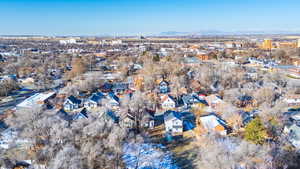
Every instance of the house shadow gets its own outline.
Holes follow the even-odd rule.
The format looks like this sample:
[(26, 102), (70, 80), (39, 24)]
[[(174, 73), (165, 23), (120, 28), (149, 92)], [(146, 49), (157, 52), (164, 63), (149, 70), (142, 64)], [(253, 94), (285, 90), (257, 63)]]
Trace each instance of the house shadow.
[(186, 149), (186, 148), (183, 147), (185, 146), (191, 143), (194, 140), (191, 138), (181, 138), (180, 140), (176, 140), (174, 143), (166, 145), (170, 150), (175, 150), (176, 147), (177, 149), (182, 147), (182, 148), (183, 149), (178, 152), (171, 151), (173, 152), (173, 158), (174, 162), (179, 168), (184, 169), (196, 169), (197, 167), (196, 163), (197, 161), (197, 156), (198, 152), (196, 148), (192, 147)]

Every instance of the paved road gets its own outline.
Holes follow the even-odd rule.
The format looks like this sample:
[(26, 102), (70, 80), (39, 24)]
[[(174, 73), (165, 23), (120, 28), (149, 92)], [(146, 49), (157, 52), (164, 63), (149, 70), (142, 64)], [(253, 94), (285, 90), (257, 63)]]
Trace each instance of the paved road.
[(16, 105), (20, 103), (26, 99), (27, 98), (33, 95), (39, 91), (30, 91), (30, 92), (18, 94), (13, 95), (11, 96), (15, 99), (14, 100), (3, 103), (0, 104), (0, 113), (2, 113), (7, 110), (16, 107)]
[(65, 86), (63, 85), (59, 85), (50, 89), (44, 90), (45, 89), (37, 90), (27, 90), (25, 89), (26, 92), (22, 93), (21, 93), (17, 91), (13, 92), (10, 96), (14, 98), (12, 99), (14, 100), (3, 103), (0, 103), (0, 114), (7, 110), (14, 108), (17, 105), (22, 102), (27, 98), (37, 93), (45, 92), (46, 91), (53, 90), (57, 91), (61, 88)]

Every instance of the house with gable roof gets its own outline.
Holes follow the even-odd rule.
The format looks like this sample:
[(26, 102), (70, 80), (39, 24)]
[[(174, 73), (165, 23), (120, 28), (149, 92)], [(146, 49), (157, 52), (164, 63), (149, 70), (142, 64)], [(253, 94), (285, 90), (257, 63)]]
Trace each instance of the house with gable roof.
[(182, 135), (183, 131), (183, 122), (181, 114), (178, 112), (169, 110), (164, 113), (164, 119), (165, 129), (166, 133), (168, 133), (172, 135)]
[(68, 111), (72, 111), (72, 110), (80, 108), (82, 101), (74, 96), (72, 95), (68, 97), (65, 101), (63, 105), (64, 106), (64, 110)]
[(57, 115), (59, 115), (57, 116), (63, 120), (68, 121), (66, 122), (71, 122), (73, 118), (72, 115), (71, 115), (63, 109), (61, 109), (57, 111), (56, 114)]
[(161, 99), (161, 107), (164, 109), (174, 109), (176, 106), (176, 102), (174, 98), (172, 96), (168, 95), (162, 95), (160, 99)]
[(129, 83), (114, 83), (112, 86), (112, 90), (114, 93), (121, 94), (128, 90), (129, 88)]
[(289, 94), (291, 95), (286, 95), (284, 99), (283, 100), (284, 102), (288, 104), (288, 106), (299, 106), (300, 104), (300, 95), (298, 94)]
[(199, 122), (201, 126), (206, 130), (204, 131), (210, 132), (214, 132), (219, 133), (219, 134), (224, 136), (227, 135), (228, 131), (227, 123), (215, 114), (213, 113), (199, 117)]
[(105, 112), (106, 118), (104, 119), (111, 120), (115, 123), (119, 123), (120, 119), (120, 118), (116, 113), (116, 112), (112, 110), (108, 110)]
[(243, 95), (241, 97), (240, 95), (237, 99), (236, 104), (239, 108), (241, 108), (249, 106), (254, 106), (256, 103), (253, 97), (248, 95)]
[(224, 104), (224, 102), (221, 98), (220, 96), (213, 94), (208, 96), (207, 97), (206, 95), (205, 100), (209, 106), (213, 109), (215, 109), (219, 107), (223, 104)]
[(135, 119), (133, 115), (129, 113), (128, 112), (125, 116), (121, 117), (120, 118), (120, 126), (128, 128), (132, 128), (131, 129), (135, 127)]
[(73, 115), (72, 120), (75, 121), (73, 120), (83, 119), (87, 119), (88, 117), (87, 110), (88, 109), (84, 108), (82, 110)]
[(93, 93), (84, 103), (84, 107), (88, 109), (92, 109), (98, 107), (101, 103), (102, 99), (106, 98), (105, 97), (105, 95), (101, 92), (96, 92), (98, 93)]
[(160, 82), (158, 87), (159, 93), (166, 94), (164, 93), (169, 93), (170, 92), (169, 83), (166, 81), (164, 80)]
[(291, 144), (298, 150), (300, 149), (300, 111), (292, 111), (284, 113), (284, 117), (286, 122), (285, 121), (283, 133), (284, 135)]
[(119, 97), (112, 92), (109, 92), (106, 98), (107, 100), (108, 98), (108, 103), (107, 104), (112, 107), (118, 107), (120, 105), (119, 101), (120, 101)]
[(197, 94), (193, 93), (192, 94), (188, 94), (182, 95), (179, 101), (180, 104), (184, 106), (184, 108), (189, 108), (193, 106), (193, 105), (197, 103), (201, 103), (205, 105), (209, 105), (208, 104), (205, 100), (200, 98)]

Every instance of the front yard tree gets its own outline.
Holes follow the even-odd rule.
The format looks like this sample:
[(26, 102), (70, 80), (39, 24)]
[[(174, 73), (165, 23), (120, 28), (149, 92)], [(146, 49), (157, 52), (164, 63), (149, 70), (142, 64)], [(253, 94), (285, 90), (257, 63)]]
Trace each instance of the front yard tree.
[(261, 117), (256, 117), (256, 118), (246, 125), (245, 130), (245, 134), (244, 136), (246, 140), (252, 142), (256, 144), (263, 144), (267, 135), (267, 131), (265, 127), (260, 118)]

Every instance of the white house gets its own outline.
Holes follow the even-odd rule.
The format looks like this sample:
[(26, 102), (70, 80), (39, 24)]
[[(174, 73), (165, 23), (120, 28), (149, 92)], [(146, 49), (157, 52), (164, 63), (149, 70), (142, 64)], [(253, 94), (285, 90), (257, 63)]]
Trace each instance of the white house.
[(291, 114), (288, 117), (289, 120), (290, 121), (285, 124), (283, 132), (287, 138), (287, 139), (292, 145), (296, 147), (297, 151), (298, 150), (300, 149), (300, 113), (298, 112), (288, 112), (288, 114)]
[(161, 98), (161, 107), (164, 109), (174, 109), (176, 107), (176, 103), (175, 101), (171, 96), (167, 95), (162, 95)]
[(102, 99), (105, 98), (105, 95), (100, 92), (92, 94), (92, 96), (84, 102), (84, 107), (88, 109), (92, 109), (98, 107)]
[(297, 124), (293, 124), (289, 126), (285, 126), (283, 132), (284, 133), (287, 135), (288, 139), (292, 145), (296, 147), (296, 149), (300, 149), (300, 128)]
[(68, 97), (65, 101), (63, 105), (64, 106), (64, 110), (68, 111), (72, 111), (72, 110), (80, 108), (81, 102), (81, 100), (80, 100), (75, 97), (71, 95), (71, 96)]
[(226, 125), (227, 126), (225, 121), (220, 118), (216, 115), (212, 113), (212, 114), (207, 115), (203, 116), (200, 117), (199, 120), (200, 121), (203, 128), (208, 132), (216, 132), (220, 134), (221, 135), (226, 135), (227, 133)]
[(284, 103), (285, 101), (288, 105), (289, 106), (299, 106), (300, 104), (300, 95), (289, 95), (284, 98)]
[(179, 112), (169, 110), (164, 113), (164, 117), (165, 131), (173, 135), (178, 135), (182, 134), (183, 130), (183, 121), (181, 116)]
[(110, 92), (110, 94), (109, 92), (103, 101), (103, 103), (102, 104), (110, 108), (111, 109), (115, 110), (119, 108), (120, 104), (120, 100), (119, 100), (118, 96), (117, 96), (112, 92)]
[(205, 100), (212, 109), (216, 109), (217, 108), (221, 105), (224, 104), (224, 101), (218, 96), (214, 94), (212, 95), (207, 96), (206, 95)]
[(120, 123), (119, 121), (120, 126), (128, 128), (134, 128), (135, 124), (135, 120), (134, 116), (128, 113), (129, 114), (126, 114), (123, 118), (122, 116), (120, 121)]

